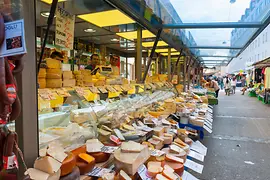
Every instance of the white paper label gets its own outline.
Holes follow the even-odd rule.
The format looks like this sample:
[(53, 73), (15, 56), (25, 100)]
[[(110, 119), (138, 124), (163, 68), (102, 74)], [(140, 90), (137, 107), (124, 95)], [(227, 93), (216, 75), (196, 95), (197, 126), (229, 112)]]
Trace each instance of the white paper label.
[(189, 154), (187, 155), (202, 162), (204, 162), (204, 156), (194, 151), (190, 150)]
[(207, 132), (211, 134), (212, 132), (212, 131), (208, 126), (204, 125), (203, 127)]
[(112, 171), (109, 169), (97, 167), (94, 167), (92, 171), (89, 173), (88, 172), (88, 176), (101, 177), (105, 174), (108, 173), (110, 173)]
[(204, 166), (188, 159), (187, 159), (184, 165), (186, 167), (198, 173), (202, 174), (203, 168)]
[(186, 171), (185, 170), (182, 176), (182, 180), (200, 180), (188, 172)]
[(5, 24), (5, 38), (2, 45), (0, 49), (0, 57), (12, 56), (26, 53), (25, 36), (24, 24), (24, 20), (16, 20), (18, 21), (14, 21), (6, 23)]
[(151, 150), (151, 156), (159, 157), (165, 154), (165, 152), (163, 151), (157, 150), (159, 149), (153, 149), (155, 150)]
[(56, 21), (55, 40), (55, 44), (62, 47), (72, 50), (73, 49), (74, 35), (75, 16), (71, 14), (62, 8), (61, 7), (57, 7), (56, 12)]
[(146, 180), (152, 180), (152, 178), (148, 177), (147, 174), (147, 169), (145, 165), (143, 164), (139, 167), (138, 171), (137, 171), (141, 178), (141, 179)]
[(207, 152), (207, 148), (202, 144), (201, 145), (200, 141), (197, 141), (193, 143), (192, 144), (190, 148), (190, 149), (195, 151), (205, 156), (206, 156)]
[(112, 153), (120, 147), (114, 146), (104, 146), (101, 148), (101, 152), (108, 153), (112, 154), (110, 153)]

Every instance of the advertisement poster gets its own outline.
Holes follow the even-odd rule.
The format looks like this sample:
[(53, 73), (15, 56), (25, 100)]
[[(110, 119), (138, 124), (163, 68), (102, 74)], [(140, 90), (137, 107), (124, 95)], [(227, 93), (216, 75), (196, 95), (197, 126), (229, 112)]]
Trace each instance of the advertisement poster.
[(71, 50), (73, 49), (74, 39), (74, 32), (75, 20), (75, 16), (70, 14), (70, 13), (63, 9), (59, 7), (57, 7), (56, 14), (56, 22), (55, 41), (55, 45), (63, 47)]
[(24, 24), (24, 20), (16, 20), (18, 21), (14, 21), (6, 23), (5, 24), (5, 38), (2, 46), (0, 49), (0, 57), (12, 56), (26, 53), (25, 35)]

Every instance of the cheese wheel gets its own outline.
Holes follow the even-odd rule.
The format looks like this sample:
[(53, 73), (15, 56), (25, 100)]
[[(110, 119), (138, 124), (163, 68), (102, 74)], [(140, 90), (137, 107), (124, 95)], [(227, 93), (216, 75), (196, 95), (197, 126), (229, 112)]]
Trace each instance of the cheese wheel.
[(94, 167), (95, 165), (95, 161), (91, 162), (92, 163), (87, 163), (83, 161), (78, 161), (77, 160), (76, 165), (79, 169), (80, 170), (80, 174), (83, 175), (90, 172)]
[(81, 159), (79, 160), (82, 160), (87, 163), (89, 164), (93, 162), (94, 160), (95, 162), (95, 158), (88, 154), (84, 153), (81, 153), (77, 156)]
[(182, 175), (184, 171), (184, 165), (181, 163), (171, 162), (165, 161), (165, 164), (171, 167), (175, 172), (176, 173), (180, 176), (182, 176)]
[(75, 156), (71, 153), (68, 154), (68, 155), (62, 163), (61, 170), (61, 177), (64, 176), (65, 176), (71, 173), (76, 165), (76, 161)]
[(82, 146), (77, 148), (71, 151), (71, 153), (75, 156), (76, 162), (79, 157), (77, 156), (81, 153), (86, 153), (86, 145), (84, 145)]
[(66, 175), (67, 176), (63, 176), (59, 179), (62, 180), (75, 180), (80, 178), (80, 171), (78, 167), (76, 166), (75, 166), (70, 174)]
[(160, 139), (161, 137), (164, 141), (165, 146), (166, 145), (171, 144), (173, 140), (173, 136), (160, 136)]
[(166, 154), (165, 159), (167, 161), (180, 163), (184, 163), (184, 160), (178, 157), (174, 156), (175, 155)]
[(106, 162), (110, 157), (110, 154), (108, 153), (100, 152), (96, 152), (94, 153), (87, 153), (89, 154), (95, 158), (95, 162), (98, 163)]

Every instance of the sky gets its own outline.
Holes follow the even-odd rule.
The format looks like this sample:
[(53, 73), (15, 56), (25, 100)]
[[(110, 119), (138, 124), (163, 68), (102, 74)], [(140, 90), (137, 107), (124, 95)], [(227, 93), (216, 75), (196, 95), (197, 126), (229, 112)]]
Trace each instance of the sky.
[[(215, 22), (236, 22), (241, 19), (241, 16), (245, 13), (245, 9), (249, 7), (250, 0), (236, 0), (236, 2), (231, 5), (230, 0), (170, 0), (175, 9), (184, 23), (192, 23)], [(230, 41), (231, 33), (232, 29), (196, 29), (198, 30), (192, 29), (194, 30), (189, 30), (192, 34), (197, 44), (197, 45), (201, 46), (205, 45), (212, 46), (230, 46)], [(218, 50), (212, 51), (208, 53), (212, 54), (224, 55), (228, 54), (228, 50)], [(207, 54), (207, 51), (203, 51), (204, 54)], [(226, 44), (223, 43), (226, 42)]]

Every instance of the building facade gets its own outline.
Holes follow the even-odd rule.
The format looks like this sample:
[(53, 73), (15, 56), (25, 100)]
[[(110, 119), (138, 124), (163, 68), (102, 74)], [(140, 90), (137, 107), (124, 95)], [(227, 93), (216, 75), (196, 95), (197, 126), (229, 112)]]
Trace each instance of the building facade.
[[(270, 24), (268, 27), (262, 31), (260, 35), (255, 39), (253, 41), (237, 58), (234, 58), (228, 66), (228, 73), (232, 73), (241, 70), (245, 70), (249, 69), (251, 65), (255, 62), (261, 61), (261, 60), (265, 59), (270, 56), (270, 41), (269, 37), (270, 31)], [(270, 6), (270, 0), (252, 0), (250, 3), (250, 7), (246, 10), (244, 15), (242, 15), (240, 22), (255, 22), (262, 21), (266, 17), (269, 12)], [(234, 29), (231, 33), (231, 47), (243, 47), (245, 44), (247, 39), (253, 35), (256, 29), (251, 29), (240, 28)], [(230, 50), (231, 54), (234, 55), (238, 52), (234, 50)]]

